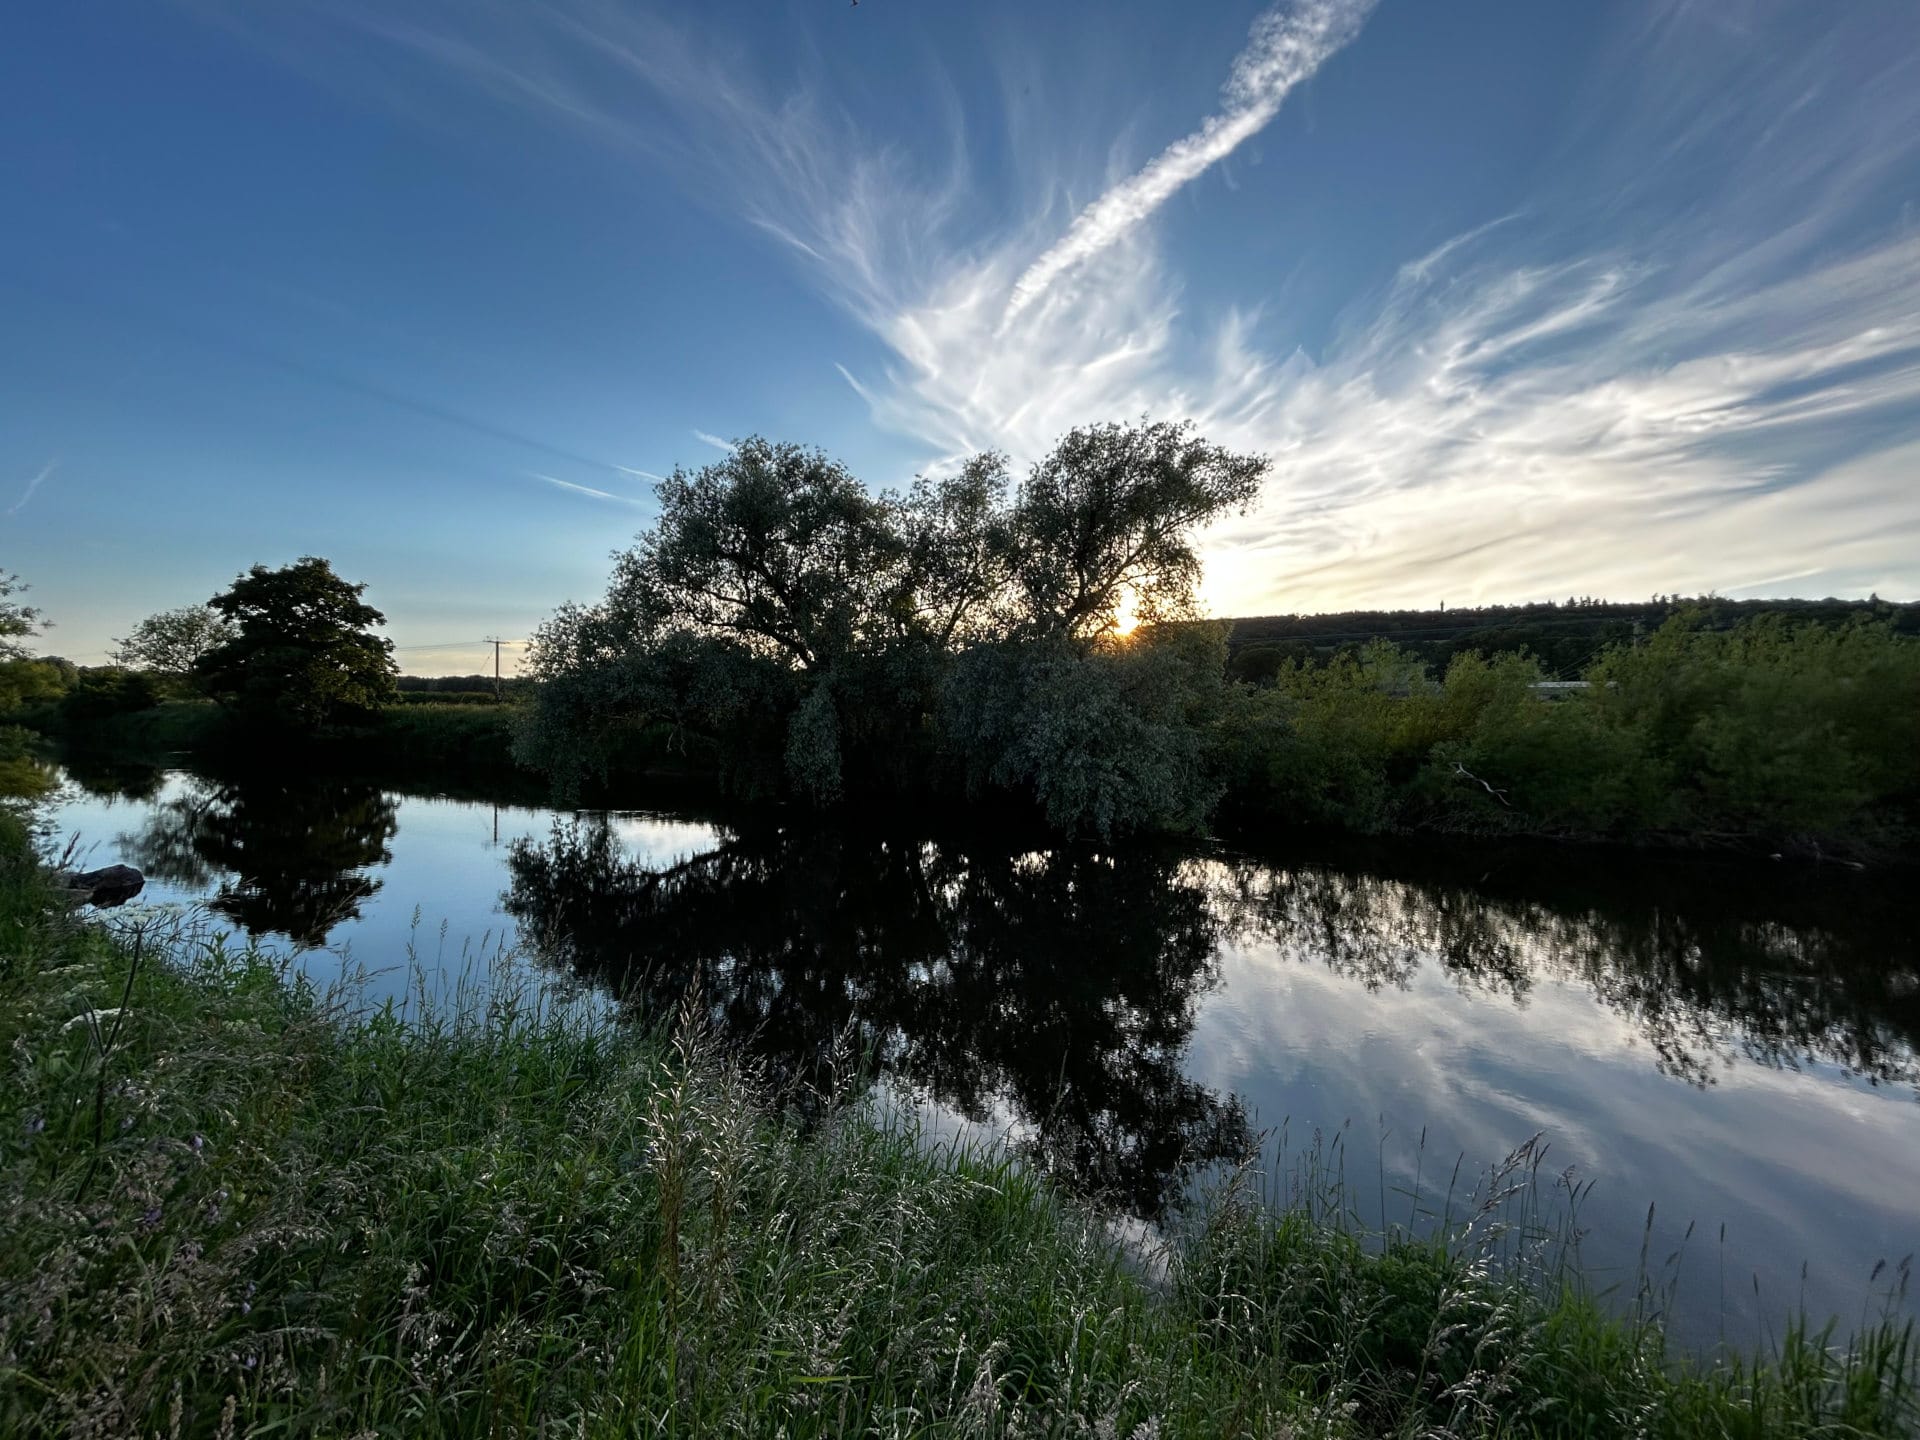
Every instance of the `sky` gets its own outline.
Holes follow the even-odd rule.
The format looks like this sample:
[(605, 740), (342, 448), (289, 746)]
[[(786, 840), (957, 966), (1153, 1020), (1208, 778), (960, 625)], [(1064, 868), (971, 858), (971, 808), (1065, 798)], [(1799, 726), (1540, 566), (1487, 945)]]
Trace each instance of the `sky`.
[(0, 556), (55, 624), (40, 648), (92, 664), (144, 614), (207, 599), (248, 566), (324, 554), (385, 613), (404, 670), (455, 674), (491, 665), (483, 635), (522, 640), (561, 602), (598, 596), (613, 552), (650, 521), (656, 477), (711, 462), (749, 432), (822, 446), (880, 491), (995, 447), (1023, 468), (1074, 424), (1145, 417), (1192, 420), (1209, 439), (1272, 458), (1263, 498), (1205, 533), (1205, 603), (1222, 615), (1686, 593), (1920, 597), (1920, 7), (1911, 0), (1376, 0), (1258, 2), (823, 0), (651, 7), (622, 0), (93, 0), (18, 8), (0, 62)]

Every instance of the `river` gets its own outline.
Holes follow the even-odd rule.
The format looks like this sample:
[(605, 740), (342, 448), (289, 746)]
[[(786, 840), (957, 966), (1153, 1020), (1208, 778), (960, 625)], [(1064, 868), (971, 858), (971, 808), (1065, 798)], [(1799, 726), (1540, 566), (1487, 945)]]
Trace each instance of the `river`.
[(1105, 849), (900, 825), (858, 828), (737, 821), (684, 808), (575, 812), (410, 793), (335, 777), (201, 776), (185, 770), (66, 771), (52, 821), (90, 863), (130, 862), (150, 876), (140, 903), (204, 904), (217, 925), (283, 950), (320, 983), (359, 968), (374, 1000), (486, 983), (489, 956), (518, 949), (572, 994), (658, 1020), (696, 993), (714, 1027), (780, 1082), (810, 1085), (856, 1061), (878, 1070), (936, 1134), (995, 1135), (1146, 1228), (1248, 1154), (1262, 1156), (1275, 1194), (1339, 1178), (1340, 1201), (1365, 1225), (1430, 1225), (1435, 1211), (1468, 1212), (1500, 1160), (1519, 1147), (1532, 1192), (1499, 1212), (1546, 1223), (1622, 1306), (1645, 1285), (1685, 1345), (1762, 1342), (1797, 1306), (1850, 1327), (1920, 1245), (1920, 952), (1914, 900), (1897, 880), (1839, 870), (1687, 859), (1631, 860), (1551, 846), (1363, 848), (1256, 854), (1221, 844)]

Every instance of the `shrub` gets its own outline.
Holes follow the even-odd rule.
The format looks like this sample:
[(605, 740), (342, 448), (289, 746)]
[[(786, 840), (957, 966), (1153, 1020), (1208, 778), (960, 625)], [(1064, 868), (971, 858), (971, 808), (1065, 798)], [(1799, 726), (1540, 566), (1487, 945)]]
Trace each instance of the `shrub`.
[(61, 717), (67, 725), (82, 727), (120, 716), (150, 709), (161, 703), (162, 695), (154, 678), (146, 672), (111, 666), (91, 668), (82, 671), (76, 684), (60, 702)]

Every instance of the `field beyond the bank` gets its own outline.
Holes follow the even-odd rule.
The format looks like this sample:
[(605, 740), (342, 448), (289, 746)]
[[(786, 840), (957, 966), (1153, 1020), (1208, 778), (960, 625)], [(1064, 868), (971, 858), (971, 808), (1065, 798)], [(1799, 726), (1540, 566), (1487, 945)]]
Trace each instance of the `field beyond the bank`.
[(1447, 1435), (1848, 1436), (1908, 1434), (1916, 1416), (1916, 1362), (1908, 1329), (1869, 1329), (1848, 1356), (1797, 1325), (1760, 1366), (1691, 1367), (1666, 1357), (1655, 1325), (1610, 1321), (1563, 1276), (1492, 1274), (1469, 1227), (1449, 1244), (1369, 1245), (1324, 1217), (1272, 1213), (1232, 1187), (1163, 1262), (1140, 1265), (1105, 1220), (1005, 1155), (923, 1147), (845, 1095), (804, 1129), (680, 1016), (669, 1041), (501, 999), (460, 1018), (353, 1014), (313, 993), (263, 956), (174, 922), (120, 916), (118, 938), (56, 906), (17, 818), (0, 832), (0, 1033), (9, 1066), (0, 1112), (0, 1432), (10, 1436), (475, 1435)]

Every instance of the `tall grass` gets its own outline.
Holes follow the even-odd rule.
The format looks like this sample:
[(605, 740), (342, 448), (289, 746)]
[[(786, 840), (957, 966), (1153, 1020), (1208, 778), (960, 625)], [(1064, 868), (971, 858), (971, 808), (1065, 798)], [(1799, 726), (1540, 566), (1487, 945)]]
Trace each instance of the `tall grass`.
[(0, 1032), (8, 1073), (0, 1094), (0, 1435), (1052, 1435), (1093, 1437), (1447, 1435), (1845, 1436), (1902, 1434), (1915, 1423), (1915, 1359), (1906, 1330), (1882, 1324), (1843, 1353), (1798, 1327), (1761, 1361), (1689, 1370), (1664, 1353), (1656, 1323), (1609, 1320), (1574, 1284), (1492, 1262), (1484, 1205), (1441, 1241), (1397, 1237), (1373, 1246), (1332, 1218), (1336, 1205), (1273, 1207), (1250, 1171), (1226, 1183), (1191, 1230), (1156, 1258), (1121, 1243), (1114, 1226), (996, 1150), (929, 1144), (843, 1091), (820, 1124), (802, 1130), (756, 1077), (706, 1040), (693, 1004), (652, 1036), (507, 985), (435, 1013), (362, 1012), (189, 920), (149, 915), (84, 926), (53, 906), (18, 825), (0, 832)]

